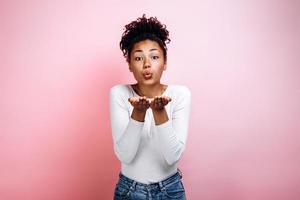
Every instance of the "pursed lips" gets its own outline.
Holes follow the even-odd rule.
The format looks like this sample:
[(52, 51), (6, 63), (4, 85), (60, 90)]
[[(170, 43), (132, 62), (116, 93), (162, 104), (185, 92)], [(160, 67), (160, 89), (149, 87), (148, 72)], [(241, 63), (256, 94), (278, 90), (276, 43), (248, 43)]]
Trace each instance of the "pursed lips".
[(144, 71), (142, 74), (145, 79), (149, 79), (152, 78), (153, 74), (151, 71)]
[(154, 73), (150, 72), (152, 71), (146, 70), (142, 73), (143, 75), (143, 76), (148, 75), (152, 74), (151, 75)]

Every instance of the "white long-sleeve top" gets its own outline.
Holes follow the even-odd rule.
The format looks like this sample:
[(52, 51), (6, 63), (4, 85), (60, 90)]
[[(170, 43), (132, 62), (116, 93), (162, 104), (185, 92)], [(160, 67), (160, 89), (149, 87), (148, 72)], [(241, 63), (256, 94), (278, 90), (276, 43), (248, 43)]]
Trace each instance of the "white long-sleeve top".
[(144, 122), (137, 121), (131, 118), (133, 107), (127, 99), (134, 96), (139, 96), (129, 84), (125, 85), (120, 84), (111, 88), (110, 93), (110, 114), (114, 151), (116, 155), (121, 162), (121, 173), (128, 177), (139, 182), (147, 184), (160, 181), (176, 173), (177, 169), (177, 164), (185, 148), (188, 134), (189, 119), (191, 107), (191, 92), (186, 86), (176, 85), (169, 85), (162, 95), (171, 97), (173, 99), (165, 107), (169, 120), (163, 124), (155, 125), (151, 107), (147, 110)]

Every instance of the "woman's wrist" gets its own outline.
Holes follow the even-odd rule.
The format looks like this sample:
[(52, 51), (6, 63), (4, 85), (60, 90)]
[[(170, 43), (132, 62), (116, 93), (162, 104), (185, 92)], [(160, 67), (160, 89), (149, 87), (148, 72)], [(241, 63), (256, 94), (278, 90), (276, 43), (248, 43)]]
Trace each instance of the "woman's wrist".
[(164, 123), (168, 121), (169, 120), (165, 107), (161, 108), (163, 109), (152, 109), (153, 117), (154, 117), (155, 125), (159, 125)]
[(131, 113), (131, 118), (137, 121), (144, 122), (146, 111), (147, 110), (140, 110), (136, 108), (134, 108), (132, 114)]

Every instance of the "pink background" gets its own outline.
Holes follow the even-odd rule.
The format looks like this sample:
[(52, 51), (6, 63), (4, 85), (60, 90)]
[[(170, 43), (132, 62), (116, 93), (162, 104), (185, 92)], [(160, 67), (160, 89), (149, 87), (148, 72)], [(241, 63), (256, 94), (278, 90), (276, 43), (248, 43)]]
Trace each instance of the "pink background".
[(0, 1), (0, 187), (0, 200), (87, 200), (112, 199), (120, 165), (113, 152), (108, 105), (108, 91), (113, 85), (121, 83), (133, 83), (133, 78), (118, 46), (124, 25), (145, 13), (149, 16), (155, 16), (168, 26), (172, 42), (168, 45), (168, 68), (163, 77), (163, 82), (169, 84), (185, 84), (192, 90), (193, 104), (187, 148), (180, 163), (188, 199), (201, 200), (300, 200), (300, 68), (299, 64), (300, 50), (300, 1), (286, 0), (213, 1), (209, 0), (196, 1), (113, 1), (23, 0)]

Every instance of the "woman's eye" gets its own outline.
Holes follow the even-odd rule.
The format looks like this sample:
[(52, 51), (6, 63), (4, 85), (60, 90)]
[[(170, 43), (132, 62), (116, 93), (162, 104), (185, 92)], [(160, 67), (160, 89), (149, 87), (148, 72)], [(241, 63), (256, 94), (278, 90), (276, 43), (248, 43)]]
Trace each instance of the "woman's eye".
[(135, 61), (140, 61), (141, 59), (141, 57), (135, 57)]
[(151, 57), (154, 59), (158, 59), (160, 57), (156, 56)]

